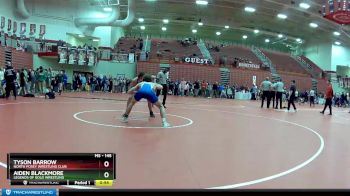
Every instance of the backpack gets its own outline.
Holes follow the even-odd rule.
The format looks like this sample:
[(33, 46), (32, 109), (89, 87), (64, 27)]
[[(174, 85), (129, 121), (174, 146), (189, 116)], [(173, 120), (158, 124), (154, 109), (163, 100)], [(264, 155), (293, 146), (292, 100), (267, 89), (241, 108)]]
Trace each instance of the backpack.
[(29, 94), (26, 94), (22, 97), (36, 97), (32, 94), (28, 93)]
[(47, 94), (46, 92), (45, 99), (47, 95), (49, 99), (55, 99), (55, 93), (51, 92), (48, 92)]

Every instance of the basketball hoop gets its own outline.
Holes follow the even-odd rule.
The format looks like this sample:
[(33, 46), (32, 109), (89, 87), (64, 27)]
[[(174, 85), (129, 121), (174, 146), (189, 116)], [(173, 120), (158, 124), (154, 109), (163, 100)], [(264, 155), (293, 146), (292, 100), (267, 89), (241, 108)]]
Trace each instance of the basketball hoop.
[(323, 10), (322, 12), (324, 17), (330, 20), (342, 25), (346, 25), (350, 24), (350, 1), (348, 0), (328, 0), (328, 2), (324, 5), (323, 6)]

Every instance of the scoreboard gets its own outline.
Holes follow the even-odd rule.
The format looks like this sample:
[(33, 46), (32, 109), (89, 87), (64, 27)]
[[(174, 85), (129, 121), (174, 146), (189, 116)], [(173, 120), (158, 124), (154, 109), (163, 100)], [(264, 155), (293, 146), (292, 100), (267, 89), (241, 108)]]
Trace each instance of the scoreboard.
[(55, 154), (51, 153), (45, 154), (31, 154), (18, 153), (14, 154), (7, 154), (7, 161), (8, 165), (7, 172), (7, 178), (11, 185), (40, 186), (74, 185), (77, 186), (112, 186), (116, 178), (116, 155), (113, 153), (95, 153), (71, 154), (73, 153), (65, 154)]

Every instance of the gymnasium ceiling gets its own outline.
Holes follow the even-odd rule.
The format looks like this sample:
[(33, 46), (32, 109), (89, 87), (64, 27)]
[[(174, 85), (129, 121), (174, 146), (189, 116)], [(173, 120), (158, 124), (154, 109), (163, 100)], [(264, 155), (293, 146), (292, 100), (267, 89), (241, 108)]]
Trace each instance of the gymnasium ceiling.
[[(349, 37), (345, 34), (350, 34), (350, 28), (347, 26), (341, 26), (323, 18), (320, 12), (322, 5), (327, 0), (218, 0), (208, 0), (208, 5), (197, 5), (195, 0), (135, 0), (136, 4), (136, 17), (134, 22), (130, 26), (126, 28), (126, 33), (139, 34), (143, 34), (157, 36), (183, 36), (204, 38), (216, 40), (265, 44), (265, 39), (270, 39), (270, 44), (283, 45), (298, 45), (295, 39), (299, 38), (303, 40), (305, 45), (313, 41), (338, 41), (345, 45), (350, 44)], [(58, 2), (71, 5), (74, 7), (83, 7), (88, 2), (89, 9), (94, 10), (107, 6), (108, 2), (113, 3), (120, 3), (121, 7), (121, 18), (126, 17), (128, 0), (62, 0)], [(244, 8), (248, 6), (257, 9), (254, 13), (245, 12)], [(310, 4), (310, 9), (303, 9), (298, 6), (303, 2)], [(288, 19), (281, 19), (276, 16), (280, 13), (287, 15)], [(318, 28), (312, 28), (308, 25), (312, 22), (318, 24)], [(45, 4), (49, 1), (47, 0), (33, 0)], [(341, 32), (341, 36), (334, 36), (334, 31)], [(169, 24), (163, 24), (163, 19), (169, 19)], [(253, 33), (255, 28), (261, 31), (257, 34)], [(140, 23), (137, 18), (143, 18), (144, 22)], [(199, 27), (198, 23), (201, 20), (204, 25)], [(244, 35), (249, 36), (246, 40), (241, 37)], [(139, 26), (145, 26), (145, 30), (141, 30)], [(283, 38), (279, 38), (277, 34), (283, 34)], [(191, 33), (193, 29), (197, 30), (196, 34)], [(217, 31), (221, 32), (220, 36), (215, 35)], [(162, 27), (167, 27), (166, 31), (161, 30)], [(228, 30), (224, 26), (229, 26)]]
[[(208, 0), (208, 5), (197, 5), (195, 0), (157, 0), (153, 1), (141, 0), (136, 0), (136, 18), (145, 18), (143, 23), (136, 21), (128, 28), (128, 32), (142, 32), (146, 34), (161, 34), (189, 36), (193, 36), (192, 30), (196, 28), (198, 37), (203, 37), (212, 39), (258, 42), (265, 43), (265, 39), (270, 39), (270, 44), (279, 43), (285, 43), (296, 44), (295, 38), (300, 38), (306, 42), (316, 40), (331, 40), (332, 42), (339, 41), (345, 44), (349, 38), (343, 32), (341, 36), (334, 36), (334, 31), (341, 32), (341, 26), (323, 18), (320, 11), (325, 0), (225, 0)], [(298, 7), (301, 2), (307, 2), (311, 6), (308, 10)], [(246, 6), (252, 7), (256, 9), (255, 13), (250, 13), (243, 11)], [(283, 20), (276, 16), (281, 12), (289, 17)], [(309, 24), (312, 22), (318, 24), (318, 28), (311, 28)], [(163, 19), (169, 19), (169, 24), (163, 24)], [(255, 34), (252, 30), (259, 29), (261, 33)], [(198, 26), (199, 19), (203, 22), (204, 26)], [(127, 4), (127, 0), (121, 0), (120, 4)], [(166, 27), (168, 31), (162, 32), (161, 27)], [(284, 38), (278, 38), (277, 34), (283, 34)], [(242, 35), (248, 35), (247, 39), (243, 40)], [(139, 27), (143, 25), (146, 29), (142, 31)], [(220, 36), (215, 35), (217, 31), (221, 32)], [(346, 32), (349, 27), (342, 27)], [(229, 25), (229, 30), (224, 27)]]

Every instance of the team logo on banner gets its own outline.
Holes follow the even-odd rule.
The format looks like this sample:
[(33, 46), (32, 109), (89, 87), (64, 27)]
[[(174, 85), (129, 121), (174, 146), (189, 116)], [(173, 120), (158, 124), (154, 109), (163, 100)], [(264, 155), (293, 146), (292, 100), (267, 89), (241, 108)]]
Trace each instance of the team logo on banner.
[(6, 191), (6, 195), (11, 195), (11, 190), (7, 189)]

